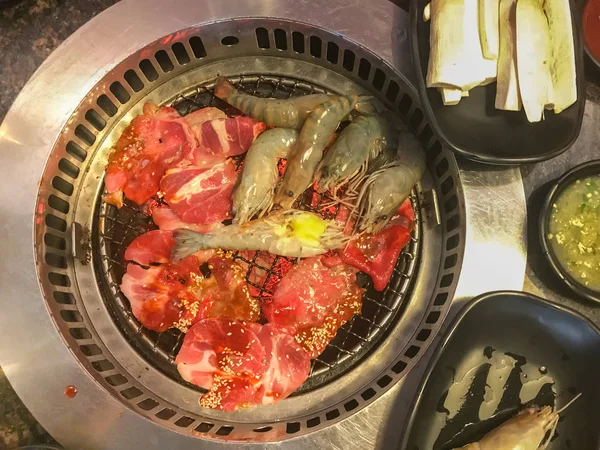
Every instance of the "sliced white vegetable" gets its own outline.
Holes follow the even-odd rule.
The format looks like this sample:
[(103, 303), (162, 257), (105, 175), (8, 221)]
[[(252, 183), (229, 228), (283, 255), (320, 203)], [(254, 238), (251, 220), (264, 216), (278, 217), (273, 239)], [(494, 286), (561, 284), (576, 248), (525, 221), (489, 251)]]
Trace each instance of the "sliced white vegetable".
[(495, 60), (498, 58), (499, 46), (499, 0), (479, 0), (479, 32), (483, 56), (487, 59)]
[(517, 70), (517, 61), (516, 8), (517, 0), (500, 0), (499, 9), (500, 47), (499, 45), (498, 62), (497, 87), (495, 103), (495, 108), (503, 110), (519, 111), (522, 107)]
[(550, 38), (550, 44), (552, 59), (550, 66), (550, 70), (553, 84), (553, 94), (554, 112), (559, 113), (575, 103), (577, 99), (577, 89), (576, 78), (575, 55), (571, 13), (569, 0), (545, 0), (544, 5), (544, 10), (548, 19)]
[(451, 105), (455, 105), (459, 103), (462, 97), (462, 92), (460, 89), (446, 88), (439, 88), (443, 100), (443, 104), (447, 106)]
[(548, 22), (539, 0), (518, 0), (516, 13), (517, 35), (517, 66), (519, 82), (519, 88), (523, 104), (529, 122), (537, 122), (542, 120), (545, 106), (552, 102), (552, 83), (549, 66), (550, 60), (550, 40)]

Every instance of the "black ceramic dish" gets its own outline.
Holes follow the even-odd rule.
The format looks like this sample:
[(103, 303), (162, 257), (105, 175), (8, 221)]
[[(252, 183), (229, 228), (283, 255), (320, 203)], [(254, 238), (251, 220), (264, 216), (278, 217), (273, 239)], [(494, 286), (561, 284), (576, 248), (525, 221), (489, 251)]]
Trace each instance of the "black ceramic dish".
[(577, 180), (586, 177), (600, 174), (600, 160), (593, 160), (575, 167), (564, 174), (554, 185), (550, 190), (545, 201), (540, 214), (539, 225), (539, 232), (542, 250), (546, 258), (552, 269), (561, 280), (572, 290), (581, 297), (600, 303), (600, 292), (588, 288), (582, 284), (565, 270), (564, 270), (557, 257), (548, 238), (550, 217), (552, 210), (552, 206), (558, 197), (564, 190), (568, 186)]
[[(558, 408), (562, 407), (578, 393), (583, 395), (561, 415), (556, 437), (547, 449), (597, 450), (600, 446), (600, 391), (598, 385), (600, 378), (600, 330), (576, 312), (522, 292), (492, 292), (478, 297), (465, 306), (446, 332), (443, 341), (436, 350), (419, 387), (403, 437), (401, 450), (448, 450), (476, 441), (517, 412), (520, 405), (519, 394), (524, 373), (538, 372), (539, 368), (554, 380)], [(486, 374), (476, 376), (463, 406), (453, 420), (444, 425), (445, 414), (436, 412), (443, 409), (445, 394), (451, 385), (454, 373), (467, 365), (468, 356), (478, 352), (487, 355), (491, 353), (510, 353), (518, 362), (508, 378), (498, 409), (503, 411), (492, 419), (466, 429), (465, 425), (478, 422), (478, 414), (486, 384)], [(545, 384), (532, 402), (542, 406), (554, 404), (554, 396), (550, 384)]]
[(544, 120), (537, 123), (529, 123), (523, 110), (519, 112), (502, 111), (495, 108), (496, 83), (471, 90), (469, 97), (462, 98), (459, 104), (454, 106), (444, 106), (438, 89), (427, 89), (425, 84), (430, 50), (430, 23), (422, 20), (424, 7), (431, 0), (410, 0), (410, 32), (412, 56), (417, 76), (417, 86), (423, 109), (438, 138), (456, 153), (480, 162), (495, 164), (511, 165), (543, 161), (557, 156), (567, 150), (577, 139), (582, 125), (586, 94), (584, 71), (583, 35), (579, 19), (581, 15), (578, 7), (571, 0), (575, 48), (578, 96), (577, 102), (568, 109), (557, 115), (550, 111), (546, 111)]

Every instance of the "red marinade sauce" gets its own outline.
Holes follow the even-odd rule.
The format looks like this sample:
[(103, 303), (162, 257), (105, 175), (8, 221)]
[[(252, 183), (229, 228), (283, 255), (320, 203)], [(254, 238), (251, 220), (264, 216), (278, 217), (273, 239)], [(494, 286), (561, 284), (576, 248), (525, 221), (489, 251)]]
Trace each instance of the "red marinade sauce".
[(600, 0), (589, 0), (585, 8), (583, 15), (583, 29), (586, 43), (589, 50), (596, 60), (600, 62)]
[(77, 389), (75, 386), (71, 385), (67, 386), (66, 386), (64, 391), (64, 395), (69, 398), (73, 398), (75, 397), (77, 393)]

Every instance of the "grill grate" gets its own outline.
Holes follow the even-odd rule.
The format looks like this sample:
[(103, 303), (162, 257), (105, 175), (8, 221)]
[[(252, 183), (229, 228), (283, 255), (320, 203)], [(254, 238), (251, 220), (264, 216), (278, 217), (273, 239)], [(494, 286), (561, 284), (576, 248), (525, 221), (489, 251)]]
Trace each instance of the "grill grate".
[[(131, 312), (128, 300), (120, 291), (119, 286), (127, 264), (124, 258), (125, 249), (140, 234), (156, 228), (149, 214), (144, 208), (127, 201), (120, 210), (99, 200), (98, 230), (101, 264), (106, 291), (104, 297), (109, 310), (128, 340), (158, 368), (172, 378), (183, 384), (173, 363), (184, 336), (179, 330), (173, 329), (160, 333), (144, 329)], [(371, 350), (375, 347), (404, 308), (417, 263), (420, 222), (419, 206), (417, 196), (412, 194), (411, 198), (417, 222), (410, 241), (401, 253), (389, 284), (383, 292), (374, 291), (370, 280), (363, 298), (362, 312), (344, 325), (320, 356), (312, 361), (310, 377), (296, 393), (305, 392), (322, 386), (351, 369)], [(298, 80), (271, 76), (258, 75), (233, 78), (232, 81), (245, 90), (261, 97), (285, 98), (312, 93), (324, 93), (323, 89)], [(268, 266), (259, 260), (261, 253), (256, 253), (252, 259), (247, 259), (245, 255), (234, 253), (233, 258), (247, 268), (247, 280), (259, 293), (259, 297), (265, 298), (271, 296), (272, 292), (269, 288), (280, 275), (280, 266), (295, 263), (294, 259), (276, 256)], [(181, 115), (186, 115), (198, 109), (209, 106), (217, 107), (229, 114), (239, 114), (238, 110), (212, 95), (211, 85), (207, 84), (196, 88), (176, 98), (172, 105)], [(322, 211), (322, 205), (332, 199), (316, 193), (310, 189), (299, 201), (300, 209), (311, 210), (330, 220), (337, 214), (337, 207)], [(264, 281), (259, 286), (253, 280), (258, 271)]]

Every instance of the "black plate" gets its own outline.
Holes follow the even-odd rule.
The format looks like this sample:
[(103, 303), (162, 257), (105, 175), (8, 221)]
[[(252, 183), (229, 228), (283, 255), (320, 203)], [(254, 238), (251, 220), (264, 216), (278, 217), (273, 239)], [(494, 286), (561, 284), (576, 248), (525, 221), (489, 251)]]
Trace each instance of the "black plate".
[(563, 269), (548, 239), (548, 232), (550, 216), (552, 207), (559, 195), (563, 192), (565, 188), (573, 183), (578, 179), (600, 174), (600, 160), (593, 160), (575, 167), (564, 174), (549, 191), (540, 214), (539, 225), (539, 230), (540, 240), (543, 252), (552, 269), (561, 280), (578, 295), (590, 300), (600, 303), (600, 292), (590, 289), (582, 284)]
[(537, 123), (529, 123), (523, 110), (518, 112), (497, 110), (494, 106), (496, 91), (496, 82), (484, 87), (475, 88), (455, 106), (444, 106), (438, 89), (427, 89), (425, 85), (430, 48), (430, 23), (422, 20), (424, 6), (431, 0), (411, 0), (410, 9), (410, 32), (412, 56), (417, 75), (417, 86), (423, 109), (437, 137), (455, 152), (471, 159), (486, 163), (511, 165), (543, 161), (557, 156), (567, 150), (577, 139), (582, 125), (586, 94), (585, 86), (583, 36), (580, 19), (581, 15), (580, 8), (571, 1), (575, 48), (578, 96), (577, 102), (568, 109), (557, 115), (550, 111), (546, 111), (544, 120)]
[[(563, 413), (557, 428), (557, 435), (548, 449), (597, 450), (600, 446), (600, 330), (576, 312), (522, 292), (493, 292), (477, 297), (464, 308), (447, 331), (442, 343), (436, 350), (418, 390), (404, 434), (401, 449), (406, 450), (447, 450), (478, 440), (500, 423), (517, 412), (520, 404), (518, 394), (521, 387), (520, 371), (530, 374), (543, 366), (554, 380), (558, 408), (562, 407), (579, 392), (583, 395)], [(509, 353), (519, 362), (509, 377), (499, 408), (503, 413), (493, 419), (463, 431), (467, 424), (477, 422), (479, 408), (483, 400), (486, 374), (476, 376), (462, 409), (443, 429), (444, 436), (437, 443), (445, 416), (437, 411), (442, 409), (445, 394), (452, 383), (454, 371), (459, 370), (473, 352), (489, 353), (492, 349), (496, 352)], [(552, 405), (554, 397), (548, 383), (541, 390), (533, 402), (543, 405)], [(449, 439), (451, 446), (443, 446)], [(458, 438), (451, 437), (460, 432)], [(441, 416), (441, 423), (435, 421)]]

